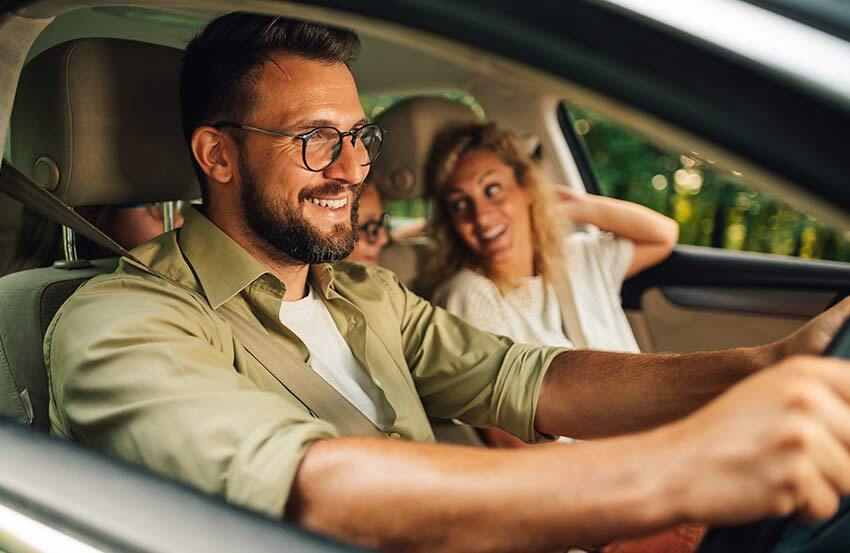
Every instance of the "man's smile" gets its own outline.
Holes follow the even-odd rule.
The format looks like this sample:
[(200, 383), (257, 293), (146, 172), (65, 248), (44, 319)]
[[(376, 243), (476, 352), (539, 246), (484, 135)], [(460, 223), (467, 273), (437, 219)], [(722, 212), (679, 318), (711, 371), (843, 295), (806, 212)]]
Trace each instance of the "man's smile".
[(323, 198), (311, 198), (312, 203), (318, 206), (333, 209), (339, 209), (346, 206), (348, 204), (348, 200), (347, 196), (342, 198), (331, 199)]

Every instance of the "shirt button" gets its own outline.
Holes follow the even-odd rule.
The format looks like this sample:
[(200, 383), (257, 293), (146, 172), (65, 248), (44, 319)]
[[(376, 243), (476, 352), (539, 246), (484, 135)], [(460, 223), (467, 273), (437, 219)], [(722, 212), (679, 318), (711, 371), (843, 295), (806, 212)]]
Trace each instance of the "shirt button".
[(388, 437), (392, 439), (401, 439), (401, 434), (397, 432), (391, 432), (387, 434)]

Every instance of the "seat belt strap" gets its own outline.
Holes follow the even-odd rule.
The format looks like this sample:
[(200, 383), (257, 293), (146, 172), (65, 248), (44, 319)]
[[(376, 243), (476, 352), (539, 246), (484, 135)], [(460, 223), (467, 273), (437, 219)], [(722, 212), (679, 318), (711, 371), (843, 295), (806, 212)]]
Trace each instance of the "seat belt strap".
[[(291, 352), (273, 341), (268, 334), (259, 331), (251, 323), (228, 306), (224, 305), (215, 310), (230, 324), (233, 334), (253, 357), (316, 416), (331, 423), (344, 435), (373, 436), (385, 436), (366, 416), (310, 367)], [(133, 266), (184, 290), (205, 303), (210, 304), (205, 296), (148, 266), (49, 192), (34, 182), (3, 159), (0, 171), (0, 190), (38, 213), (123, 256)]]
[(267, 333), (262, 332), (231, 308), (227, 306), (222, 306), (215, 310), (228, 321), (240, 342), (281, 384), (308, 407), (317, 417), (332, 422), (343, 435), (371, 436), (385, 436), (363, 413), (311, 368), (293, 353), (270, 339)]
[(587, 340), (576, 309), (575, 302), (570, 283), (563, 277), (554, 279), (553, 286), (560, 309), (563, 327), (567, 337), (576, 349), (587, 348)]
[(130, 255), (120, 245), (105, 234), (48, 191), (34, 182), (4, 159), (0, 171), (0, 192), (4, 193), (50, 220), (72, 229), (79, 234), (97, 244), (122, 255)]

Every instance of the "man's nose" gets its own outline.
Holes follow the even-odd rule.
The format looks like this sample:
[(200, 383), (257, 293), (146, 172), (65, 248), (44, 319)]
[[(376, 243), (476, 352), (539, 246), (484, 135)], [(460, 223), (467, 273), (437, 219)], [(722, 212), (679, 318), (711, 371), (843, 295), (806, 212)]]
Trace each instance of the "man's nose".
[(337, 160), (326, 169), (323, 173), (325, 177), (348, 184), (357, 184), (364, 181), (370, 167), (361, 165), (357, 158), (354, 147), (351, 141), (347, 136), (342, 142), (340, 152)]

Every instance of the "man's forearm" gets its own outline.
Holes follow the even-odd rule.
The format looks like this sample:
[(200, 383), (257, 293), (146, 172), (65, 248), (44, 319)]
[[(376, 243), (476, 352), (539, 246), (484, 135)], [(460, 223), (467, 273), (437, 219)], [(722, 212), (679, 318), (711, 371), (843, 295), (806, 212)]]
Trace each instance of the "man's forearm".
[(780, 346), (774, 344), (763, 347), (681, 354), (637, 354), (582, 350), (564, 352), (554, 359), (546, 374), (541, 390), (535, 420), (537, 430), (544, 433), (587, 439), (617, 435), (648, 429), (680, 418), (694, 411), (737, 382), (778, 359)]
[(288, 517), (307, 528), (364, 546), (386, 551), (466, 552), (471, 551), (552, 551), (576, 545), (591, 545), (660, 529), (678, 522), (674, 493), (669, 480), (661, 480), (657, 452), (665, 445), (665, 437), (646, 434), (567, 446), (557, 444), (507, 451), (444, 445), (404, 443), (378, 439), (348, 438), (321, 441), (311, 446), (299, 470), (287, 510)]

